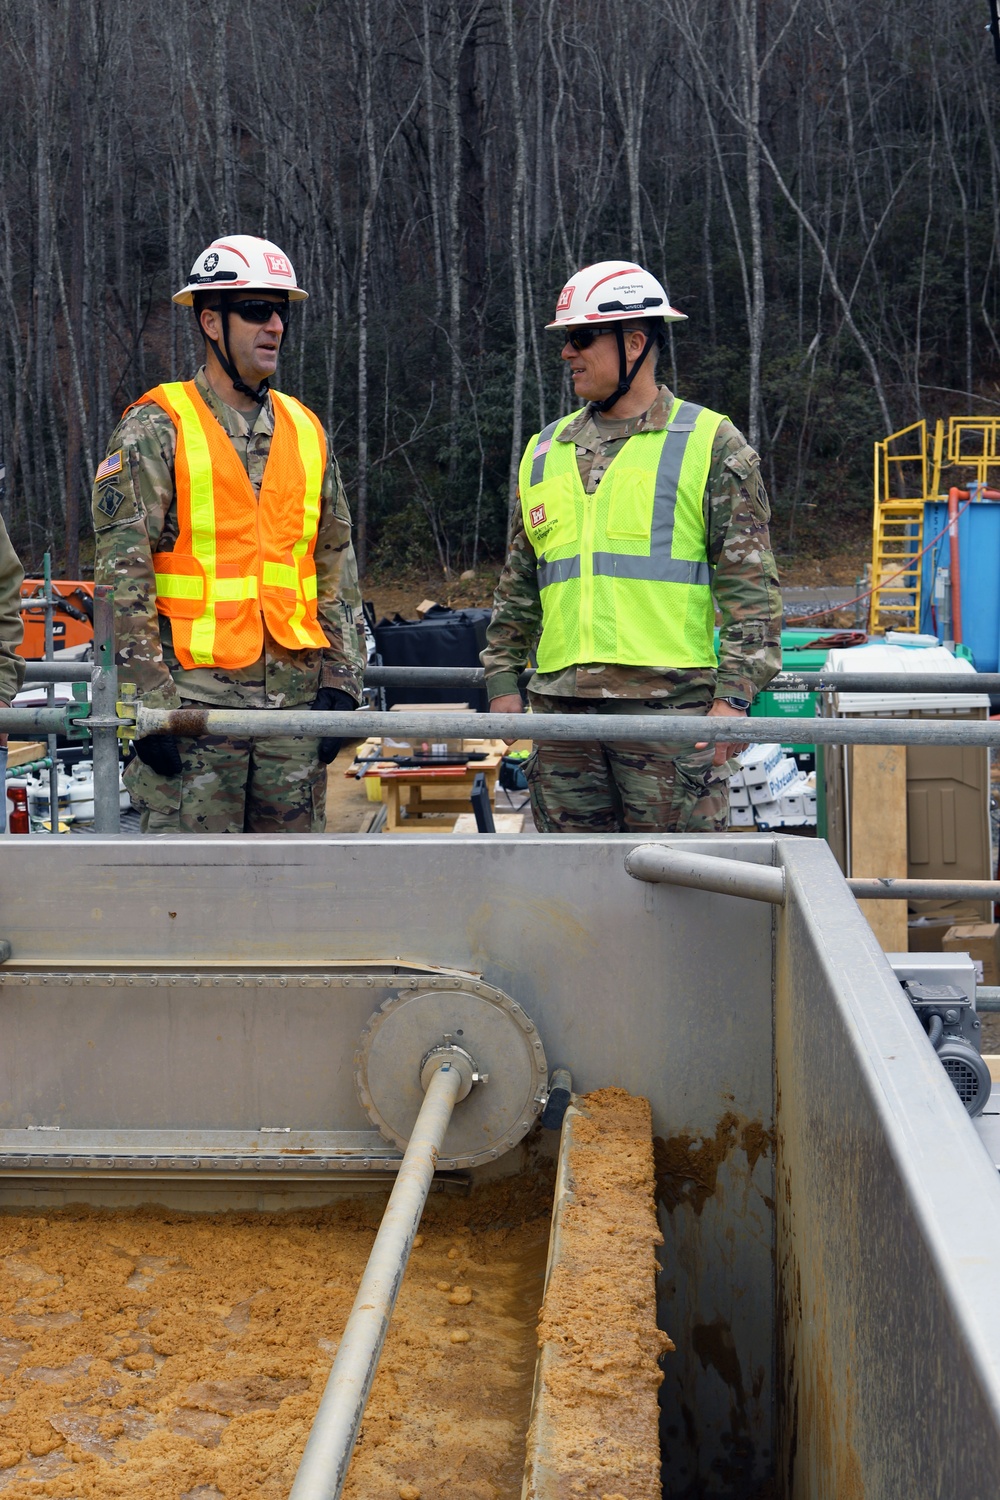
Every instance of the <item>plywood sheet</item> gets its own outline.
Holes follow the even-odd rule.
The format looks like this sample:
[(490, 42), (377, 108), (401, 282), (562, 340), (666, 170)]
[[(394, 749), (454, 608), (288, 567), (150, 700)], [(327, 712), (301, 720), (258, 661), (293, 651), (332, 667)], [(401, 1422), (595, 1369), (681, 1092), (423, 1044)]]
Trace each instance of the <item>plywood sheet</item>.
[[(856, 745), (851, 748), (851, 872), (853, 876), (876, 876), (906, 878), (908, 868), (906, 747)], [(907, 905), (905, 901), (879, 901), (860, 901), (860, 906), (883, 949), (887, 951), (907, 951)]]

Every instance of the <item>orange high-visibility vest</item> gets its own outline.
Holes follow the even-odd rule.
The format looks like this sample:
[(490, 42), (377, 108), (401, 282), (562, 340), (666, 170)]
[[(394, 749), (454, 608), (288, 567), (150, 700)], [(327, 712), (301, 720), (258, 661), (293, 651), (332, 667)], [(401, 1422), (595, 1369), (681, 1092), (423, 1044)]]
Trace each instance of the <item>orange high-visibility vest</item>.
[(192, 381), (164, 383), (145, 394), (136, 405), (149, 402), (166, 411), (176, 427), (175, 484), (179, 532), (174, 551), (153, 554), (158, 611), (171, 620), (174, 651), (182, 667), (242, 668), (257, 662), (263, 648), (263, 619), (275, 640), (289, 649), (324, 648), (328, 643), (317, 618), (317, 588), (314, 556), (327, 454), (324, 432), (316, 416), (292, 397), (273, 391), (274, 429), (258, 500), (229, 438)]

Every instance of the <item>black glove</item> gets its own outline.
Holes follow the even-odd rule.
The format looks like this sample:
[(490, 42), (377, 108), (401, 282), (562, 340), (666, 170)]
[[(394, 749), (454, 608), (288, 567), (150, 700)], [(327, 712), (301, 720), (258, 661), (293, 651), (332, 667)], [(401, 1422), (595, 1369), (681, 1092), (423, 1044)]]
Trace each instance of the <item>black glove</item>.
[(133, 741), (135, 753), (141, 761), (159, 775), (171, 779), (180, 776), (182, 771), (182, 763), (176, 739), (173, 735), (149, 735)]
[[(350, 695), (340, 690), (325, 687), (319, 689), (315, 700), (311, 706), (313, 711), (325, 711), (352, 712), (359, 706)], [(347, 740), (340, 738), (324, 737), (318, 741), (318, 756), (321, 763), (327, 765), (332, 762)]]

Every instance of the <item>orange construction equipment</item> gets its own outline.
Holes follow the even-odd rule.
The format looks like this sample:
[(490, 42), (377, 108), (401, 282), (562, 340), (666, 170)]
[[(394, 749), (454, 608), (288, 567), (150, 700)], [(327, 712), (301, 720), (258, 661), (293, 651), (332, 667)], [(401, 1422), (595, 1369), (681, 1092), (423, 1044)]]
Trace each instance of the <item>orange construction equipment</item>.
[[(56, 650), (89, 643), (93, 638), (93, 582), (80, 580), (53, 580), (52, 588), (59, 600), (53, 612), (53, 643)], [(18, 650), (21, 656), (29, 660), (42, 659), (45, 655), (45, 583), (40, 579), (25, 579), (21, 587), (21, 611), (24, 622), (24, 639)]]

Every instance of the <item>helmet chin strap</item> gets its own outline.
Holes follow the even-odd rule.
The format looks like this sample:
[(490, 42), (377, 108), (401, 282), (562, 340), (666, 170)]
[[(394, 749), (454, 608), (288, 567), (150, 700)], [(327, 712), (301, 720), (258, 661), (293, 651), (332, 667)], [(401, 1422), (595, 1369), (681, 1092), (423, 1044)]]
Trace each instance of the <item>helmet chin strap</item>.
[(243, 380), (231, 358), (228, 339), (229, 316), (227, 303), (224, 298), (220, 307), (224, 353), (215, 339), (207, 338), (222, 368), (231, 381), (235, 390), (249, 397), (262, 406), (266, 400), (269, 390), (269, 383), (266, 377), (255, 390)]
[(630, 389), (634, 379), (656, 340), (655, 335), (647, 334), (643, 348), (629, 373), (622, 326), (619, 322), (615, 327), (615, 332), (619, 358), (619, 380), (616, 390), (604, 400), (591, 403), (592, 407), (603, 414), (608, 412)]

